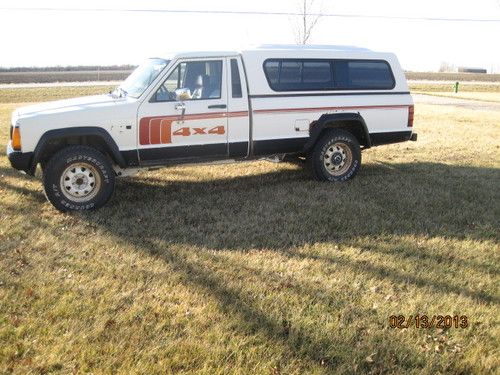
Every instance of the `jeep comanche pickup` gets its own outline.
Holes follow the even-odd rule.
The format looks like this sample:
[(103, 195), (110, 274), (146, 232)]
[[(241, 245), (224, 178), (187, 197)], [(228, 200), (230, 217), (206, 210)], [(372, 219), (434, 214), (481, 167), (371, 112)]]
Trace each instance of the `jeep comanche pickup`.
[(373, 146), (416, 139), (413, 129), (413, 103), (404, 74), (394, 54), (373, 52), (362, 48), (330, 46), (263, 46), (250, 50), (181, 53), (163, 58), (151, 58), (137, 68), (122, 84), (109, 94), (43, 103), (18, 109), (13, 113), (7, 154), (14, 168), (32, 175), (41, 164), (45, 192), (49, 201), (60, 211), (94, 209), (103, 206), (113, 194), (115, 177), (127, 175), (136, 170), (176, 164), (218, 161), (241, 161), (271, 157), (277, 160), (296, 158), (306, 161), (316, 179), (324, 181), (344, 181), (354, 177), (361, 165), (361, 150)]

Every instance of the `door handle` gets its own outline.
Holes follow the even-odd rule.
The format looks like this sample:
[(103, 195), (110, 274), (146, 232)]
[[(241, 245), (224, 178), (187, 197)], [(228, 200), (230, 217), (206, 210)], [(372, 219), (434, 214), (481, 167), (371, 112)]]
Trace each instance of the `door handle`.
[(213, 109), (217, 108), (219, 109), (223, 109), (227, 108), (226, 104), (220, 104), (216, 105), (210, 105), (209, 104), (208, 109)]

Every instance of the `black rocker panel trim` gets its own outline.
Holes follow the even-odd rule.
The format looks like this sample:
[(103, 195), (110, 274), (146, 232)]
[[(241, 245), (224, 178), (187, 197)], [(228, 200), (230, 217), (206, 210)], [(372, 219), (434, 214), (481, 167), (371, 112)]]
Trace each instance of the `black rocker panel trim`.
[[(248, 142), (229, 143), (229, 155), (227, 151), (227, 144), (223, 143), (203, 145), (193, 145), (169, 147), (148, 148), (140, 149), (140, 164), (145, 166), (152, 165), (156, 165), (193, 162), (211, 160), (220, 160), (232, 158), (247, 158)], [(284, 153), (296, 153), (301, 151), (308, 138), (289, 138), (285, 139), (276, 139), (270, 140), (254, 141), (254, 156), (263, 156)]]
[(413, 131), (400, 131), (398, 132), (394, 132), (374, 133), (370, 133), (371, 142), (373, 146), (402, 142), (410, 140)]
[(231, 142), (233, 143), (229, 143), (229, 156), (232, 157), (246, 157), (248, 154), (248, 148), (249, 142)]
[[(224, 143), (200, 145), (192, 145), (168, 147), (151, 148), (139, 149), (140, 165), (155, 165), (170, 164), (227, 159), (235, 157), (247, 157), (248, 142), (229, 143), (229, 155), (228, 152), (228, 145)], [(265, 140), (258, 140), (253, 142), (253, 156), (262, 156), (285, 153), (289, 154), (305, 152), (306, 146), (310, 141), (310, 137), (301, 137), (299, 138), (289, 138)], [(380, 145), (408, 141), (411, 137), (412, 131), (402, 131), (400, 132), (370, 133), (371, 145)]]
[(216, 144), (193, 145), (152, 148), (143, 148), (139, 150), (140, 164), (160, 164), (164, 161), (188, 159), (191, 160), (196, 159), (217, 157), (216, 158), (228, 158), (227, 143), (218, 143)]
[(298, 138), (286, 138), (280, 139), (262, 140), (258, 140), (253, 142), (253, 156), (260, 156), (277, 154), (286, 153), (297, 153), (302, 151), (306, 143), (309, 139), (309, 137), (302, 137)]
[(127, 166), (130, 167), (134, 167), (139, 166), (138, 150), (136, 149), (134, 150), (120, 151), (124, 159)]

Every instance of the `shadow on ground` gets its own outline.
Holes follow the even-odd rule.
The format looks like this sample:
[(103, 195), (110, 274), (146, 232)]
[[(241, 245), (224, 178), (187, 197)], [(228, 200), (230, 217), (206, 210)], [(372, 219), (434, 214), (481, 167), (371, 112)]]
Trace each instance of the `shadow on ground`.
[[(180, 273), (185, 283), (215, 298), (223, 312), (238, 316), (247, 332), (261, 332), (270, 340), (287, 346), (292, 357), (324, 364), (331, 369), (337, 369), (348, 357), (336, 357), (331, 353), (349, 353), (350, 342), (342, 342), (338, 336), (320, 337), (304, 329), (292, 340), (283, 337), (283, 323), (253, 305), (241, 291), (228, 285), (225, 279), (210, 269), (220, 266), (238, 268), (240, 273), (261, 277), (264, 283), (266, 276), (241, 264), (232, 264), (217, 255), (217, 250), (242, 251), (269, 249), (291, 258), (316, 260), (337, 265), (350, 271), (367, 273), (374, 278), (431, 290), (439, 295), (457, 294), (477, 303), (496, 304), (500, 301), (494, 293), (440, 280), (443, 266), (456, 272), (452, 280), (458, 280), (461, 273), (498, 273), (497, 265), (479, 263), (472, 259), (456, 264), (453, 254), (434, 254), (430, 248), (418, 248), (417, 241), (404, 241), (405, 237), (443, 238), (498, 241), (499, 195), (497, 186), (500, 176), (499, 169), (452, 166), (436, 163), (408, 163), (404, 164), (366, 164), (356, 180), (343, 184), (330, 184), (311, 181), (308, 174), (300, 169), (285, 169), (257, 175), (217, 179), (186, 180), (186, 170), (164, 170), (166, 178), (141, 177), (119, 180), (115, 196), (109, 205), (98, 211), (78, 214), (79, 218), (114, 235), (119, 242), (128, 243), (150, 255), (164, 260)], [(391, 267), (377, 265), (336, 254), (308, 254), (298, 248), (316, 244), (338, 244), (342, 246), (355, 246), (365, 251), (398, 258), (400, 262), (421, 262), (427, 269), (427, 276), (411, 275)], [(398, 340), (379, 342), (380, 338), (375, 335), (368, 344), (375, 346), (390, 359), (383, 371), (388, 371), (391, 367), (410, 370), (425, 366), (425, 359), (413, 353)], [(43, 194), (25, 188), (12, 186), (1, 180), (0, 187), (10, 188), (34, 198), (34, 204), (41, 204)], [(296, 284), (297, 293), (314, 296), (320, 291), (316, 287)], [(329, 296), (326, 290), (324, 304), (348, 304), (344, 297)], [(194, 260), (177, 248), (185, 245), (188, 249), (194, 247), (198, 257)], [(381, 245), (378, 240), (391, 242), (390, 249)], [(371, 315), (359, 308), (359, 315)]]
[[(138, 178), (119, 181), (115, 196), (110, 205), (99, 211), (83, 215), (85, 219), (97, 223), (123, 237), (155, 237), (174, 242), (220, 249), (280, 248), (322, 242), (339, 241), (364, 236), (393, 235), (415, 235), (470, 238), (481, 240), (497, 238), (500, 213), (498, 203), (500, 196), (497, 183), (500, 179), (500, 169), (453, 166), (435, 163), (411, 163), (407, 164), (367, 164), (356, 179), (349, 183), (339, 184), (320, 183), (310, 180), (308, 173), (300, 169), (278, 171), (256, 175), (195, 181), (183, 180), (182, 174), (174, 179)], [(135, 220), (139, 224), (131, 226), (125, 224)], [(169, 170), (163, 171), (167, 177)]]

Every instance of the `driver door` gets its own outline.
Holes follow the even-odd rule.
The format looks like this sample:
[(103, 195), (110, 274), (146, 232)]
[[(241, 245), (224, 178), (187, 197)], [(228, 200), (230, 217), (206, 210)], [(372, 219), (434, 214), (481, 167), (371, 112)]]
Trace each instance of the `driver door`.
[(170, 160), (208, 158), (206, 159), (223, 158), (228, 157), (227, 128), (227, 91), (225, 58), (206, 60), (195, 59), (180, 61), (149, 99), (142, 103), (138, 111), (138, 121), (139, 125), (138, 142), (140, 164), (161, 164)]

